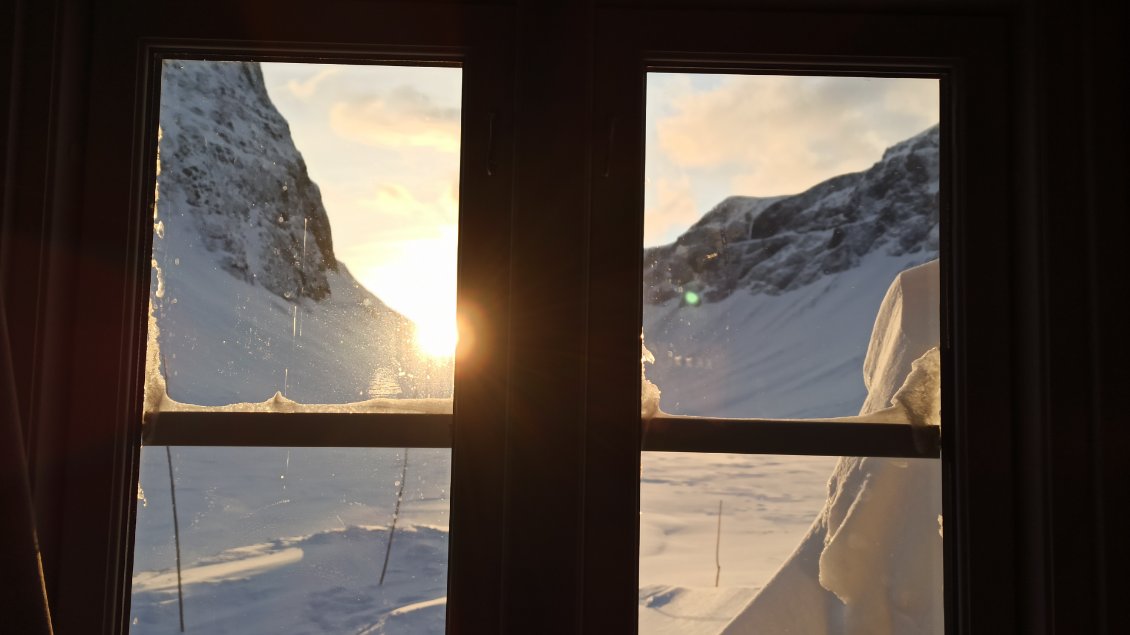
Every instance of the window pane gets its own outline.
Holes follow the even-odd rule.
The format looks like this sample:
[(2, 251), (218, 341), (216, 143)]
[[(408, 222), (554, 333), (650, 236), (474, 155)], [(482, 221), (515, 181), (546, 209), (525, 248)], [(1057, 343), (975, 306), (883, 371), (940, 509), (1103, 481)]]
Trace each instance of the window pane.
[[(453, 373), (461, 70), (454, 68), (285, 64), (167, 60), (162, 71), (159, 156), (152, 267), (149, 409), (175, 409), (176, 405), (160, 398), (162, 380), (174, 402), (207, 406), (266, 401), (274, 396), (306, 404), (348, 403), (371, 399), (398, 400), (398, 409), (450, 412)], [(440, 403), (410, 401), (424, 398), (443, 399)]]
[[(131, 614), (131, 633), (167, 633), (179, 631), (176, 540), (179, 535), (185, 628), (188, 633), (339, 633), (382, 632), (444, 633), (450, 468), (450, 450), (323, 448), (170, 448), (151, 446), (142, 448)], [(170, 468), (175, 489), (170, 489)]]
[[(883, 338), (875, 316), (898, 273), (938, 258), (939, 184), (938, 81), (933, 79), (709, 75), (650, 73), (648, 77), (643, 336), (655, 359), (646, 374), (661, 390), (661, 410), (672, 414), (752, 418), (808, 418), (850, 416), (860, 413), (872, 382), (903, 380), (875, 374), (881, 359), (865, 360), (874, 335)], [(920, 356), (938, 345), (937, 267), (914, 276), (915, 303), (880, 325), (916, 339), (906, 344)]]
[(943, 633), (940, 462), (934, 459), (846, 458), (644, 452), (642, 459), (640, 559), (640, 633), (803, 633), (810, 635), (841, 633)]
[[(451, 412), (454, 354), (460, 71), (452, 68), (347, 66), (170, 60), (162, 68), (159, 155), (152, 258), (151, 312), (146, 410), (220, 409), (290, 411), (311, 403), (319, 411)], [(132, 631), (169, 632), (179, 628), (176, 540), (178, 536), (185, 625), (191, 633), (281, 632), (356, 633), (370, 628), (443, 633), (450, 450), (179, 448), (144, 447), (135, 548)]]
[[(652, 73), (648, 75), (644, 267), (645, 413), (744, 418), (819, 418), (856, 416), (869, 421), (940, 425), (939, 280), (939, 89), (937, 80), (894, 78), (702, 75)], [(941, 632), (940, 463), (927, 460), (644, 453), (641, 487), (641, 632), (801, 632), (815, 635), (854, 632)]]

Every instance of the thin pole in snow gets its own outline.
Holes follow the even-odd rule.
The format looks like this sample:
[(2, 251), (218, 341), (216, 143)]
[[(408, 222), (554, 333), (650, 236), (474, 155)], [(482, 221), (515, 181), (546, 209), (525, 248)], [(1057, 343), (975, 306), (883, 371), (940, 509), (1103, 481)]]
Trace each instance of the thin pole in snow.
[(718, 509), (718, 515), (716, 541), (716, 572), (715, 587), (719, 587), (720, 573), (721, 568), (720, 563), (720, 538), (721, 532), (722, 510), (723, 501), (720, 499)]
[(386, 548), (386, 552), (378, 585), (383, 585), (390, 556), (393, 539), (405, 486), (406, 480), (406, 473), (408, 462), (408, 449), (404, 447), (404, 454), (400, 482), (392, 520), (390, 527), (388, 540)]
[(170, 446), (165, 446), (168, 464), (173, 517), (177, 575), (177, 584), (180, 631), (185, 633), (182, 583), (181, 562), (181, 558), (179, 542), (179, 526), (175, 493), (175, 483), (172, 463)]

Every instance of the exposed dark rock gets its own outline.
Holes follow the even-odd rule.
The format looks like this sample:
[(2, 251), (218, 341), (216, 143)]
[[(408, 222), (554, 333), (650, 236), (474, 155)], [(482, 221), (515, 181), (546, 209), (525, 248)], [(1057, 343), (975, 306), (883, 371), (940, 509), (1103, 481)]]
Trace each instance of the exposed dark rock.
[(288, 301), (296, 298), (323, 299), (331, 292), (325, 272), (337, 269), (328, 219), (316, 184), (309, 177), (305, 163), (290, 137), (289, 126), (269, 99), (258, 63), (180, 61), (165, 61), (162, 88), (159, 194), (162, 213), (188, 215), (196, 223), (205, 246), (217, 255), (216, 260), (226, 272), (249, 283), (260, 285)]
[(659, 304), (692, 289), (707, 302), (718, 302), (741, 288), (753, 293), (777, 294), (807, 285), (820, 277), (854, 268), (864, 256), (881, 249), (891, 256), (922, 252), (925, 260), (938, 252), (938, 126), (933, 127), (886, 150), (881, 160), (866, 171), (833, 177), (797, 195), (769, 199), (733, 196), (725, 199), (671, 244), (644, 250), (645, 302)]

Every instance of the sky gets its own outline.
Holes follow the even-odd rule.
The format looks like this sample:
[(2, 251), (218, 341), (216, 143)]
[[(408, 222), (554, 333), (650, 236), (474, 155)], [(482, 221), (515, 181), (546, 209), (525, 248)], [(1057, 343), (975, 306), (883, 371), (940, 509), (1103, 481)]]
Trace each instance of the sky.
[(437, 354), (449, 354), (454, 350), (461, 87), (461, 69), (432, 67), (288, 64), (263, 63), (262, 68), (269, 96), (290, 126), (293, 140), (306, 162), (311, 179), (319, 186), (330, 222), (335, 255), (368, 290), (417, 324), (421, 347)]
[[(292, 136), (323, 196), (337, 257), (367, 289), (412, 320), (443, 348), (454, 336), (461, 85), (461, 72), (458, 68), (289, 64), (262, 64), (270, 98), (290, 124)], [(884, 149), (938, 122), (939, 84), (932, 79), (649, 73), (647, 83), (645, 198), (645, 247), (670, 242), (728, 195), (769, 196), (798, 193), (832, 176), (866, 169), (880, 158)]]
[(769, 196), (799, 193), (833, 176), (866, 169), (881, 158), (883, 150), (939, 122), (939, 85), (936, 79), (651, 73), (647, 75), (645, 201), (645, 246), (669, 243), (728, 195)]

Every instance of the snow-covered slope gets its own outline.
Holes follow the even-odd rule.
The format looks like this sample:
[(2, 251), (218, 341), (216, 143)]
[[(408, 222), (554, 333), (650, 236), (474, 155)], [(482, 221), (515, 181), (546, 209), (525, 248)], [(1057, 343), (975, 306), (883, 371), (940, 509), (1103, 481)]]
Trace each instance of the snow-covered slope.
[[(885, 291), (898, 272), (937, 257), (938, 189), (938, 130), (936, 126), (887, 150), (880, 161), (867, 171), (835, 177), (795, 196), (766, 199), (730, 197), (672, 244), (645, 250), (644, 332), (647, 345), (657, 358), (647, 375), (662, 391), (662, 409), (673, 414), (743, 417), (822, 417), (856, 415), (866, 395), (861, 370), (875, 315)], [(699, 304), (687, 302), (688, 291), (696, 294)]]
[[(204, 634), (301, 633), (318, 634), (443, 633), (446, 574), (450, 451), (409, 449), (404, 491), (391, 550), (389, 542), (404, 458), (404, 449), (322, 448), (217, 448), (171, 447), (183, 567), (184, 612), (187, 632)], [(165, 447), (145, 447), (142, 452), (141, 479), (143, 497), (137, 509), (131, 625), (132, 635), (178, 632), (178, 615), (173, 518)], [(424, 602), (440, 603), (437, 609), (404, 610)], [(379, 583), (387, 549), (390, 557), (384, 584)]]

